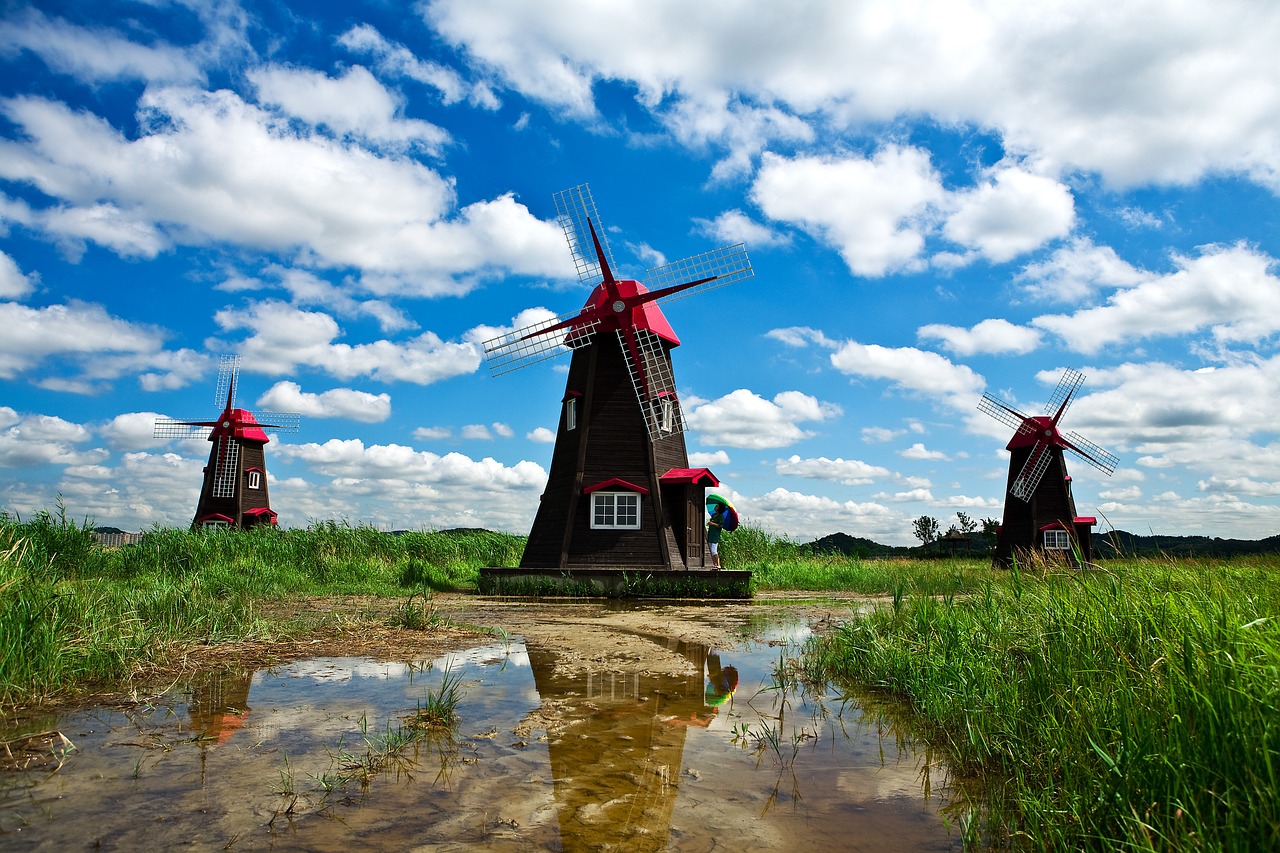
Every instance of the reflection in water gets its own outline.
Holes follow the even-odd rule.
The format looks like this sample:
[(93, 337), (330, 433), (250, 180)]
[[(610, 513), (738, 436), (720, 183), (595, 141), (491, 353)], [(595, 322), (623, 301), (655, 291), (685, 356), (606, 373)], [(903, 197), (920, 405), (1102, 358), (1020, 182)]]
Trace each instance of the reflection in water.
[[(174, 694), (123, 710), (99, 709), (40, 724), (67, 732), (78, 748), (56, 773), (0, 776), (0, 849), (16, 851), (70, 848), (347, 851), (352, 848), (396, 850), (745, 850), (802, 847), (809, 853), (849, 849), (884, 851), (959, 849), (938, 812), (945, 804), (924, 794), (932, 763), (881, 716), (868, 717), (821, 686), (801, 684), (775, 640), (718, 649), (604, 625), (592, 635), (533, 637), (409, 663), (387, 663), (358, 658), (313, 659), (258, 672), (213, 674)], [(373, 758), (448, 670), (461, 674), (460, 725), (446, 734), (421, 735), (367, 776), (370, 784), (328, 794), (345, 761)]]
[(671, 640), (666, 646), (690, 662), (686, 674), (662, 674), (600, 670), (559, 675), (557, 656), (565, 650), (528, 643), (528, 655), (536, 687), (543, 704), (556, 707), (558, 723), (548, 728), (548, 745), (562, 843), (566, 851), (600, 849), (603, 844), (618, 844), (629, 850), (662, 850), (667, 843), (689, 725), (706, 727), (736, 686), (737, 674), (733, 667), (721, 667), (719, 653), (709, 653), (707, 647)]

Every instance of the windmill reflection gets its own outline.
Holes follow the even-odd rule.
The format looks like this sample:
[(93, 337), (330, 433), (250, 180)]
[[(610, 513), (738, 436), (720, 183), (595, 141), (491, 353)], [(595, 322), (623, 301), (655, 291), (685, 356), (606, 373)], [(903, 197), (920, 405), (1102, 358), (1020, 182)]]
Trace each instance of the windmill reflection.
[(228, 671), (212, 674), (191, 685), (191, 698), (187, 708), (192, 731), (207, 742), (225, 743), (243, 725), (250, 710), (248, 700), (253, 675), (253, 671)]
[(561, 840), (564, 851), (601, 849), (660, 850), (666, 847), (679, 784), (686, 734), (690, 726), (707, 727), (718, 715), (718, 706), (729, 701), (738, 682), (735, 668), (722, 665), (719, 654), (705, 646), (650, 635), (644, 638), (681, 656), (689, 663), (680, 674), (625, 670), (603, 666), (584, 672), (572, 666), (572, 650), (549, 648), (530, 641), (526, 648), (543, 711), (554, 709), (554, 720), (547, 723), (548, 745)]

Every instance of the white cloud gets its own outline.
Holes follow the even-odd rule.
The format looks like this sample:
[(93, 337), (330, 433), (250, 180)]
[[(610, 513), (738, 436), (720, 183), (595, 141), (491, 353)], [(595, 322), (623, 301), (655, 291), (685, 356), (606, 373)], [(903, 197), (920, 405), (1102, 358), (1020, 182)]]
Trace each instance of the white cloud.
[(154, 437), (154, 429), (156, 421), (163, 416), (153, 412), (132, 412), (118, 415), (96, 428), (96, 432), (106, 443), (109, 448), (116, 451), (136, 451), (152, 449), (159, 443)]
[(451, 437), (452, 433), (449, 428), (441, 427), (418, 427), (413, 432), (413, 437), (418, 440), (427, 441), (438, 441), (447, 439)]
[(525, 436), (527, 439), (536, 443), (541, 443), (546, 444), (555, 442), (556, 437), (556, 433), (545, 427), (537, 427)]
[(797, 225), (815, 238), (836, 248), (853, 274), (872, 278), (919, 266), (932, 208), (946, 197), (939, 178), (931, 166), (928, 153), (915, 147), (885, 146), (869, 159), (854, 156), (830, 158), (806, 156), (786, 159), (776, 155), (766, 155), (751, 190), (752, 198), (771, 219)]
[(1003, 262), (1035, 249), (1049, 240), (1068, 235), (1074, 222), (1074, 201), (1071, 191), (1061, 182), (1016, 168), (1001, 168), (992, 174), (991, 179), (972, 189), (959, 192), (951, 199), (952, 210), (943, 227), (943, 235), (951, 241), (975, 249), (993, 262)]
[(361, 272), (361, 285), (372, 292), (427, 296), (468, 291), (481, 278), (503, 272), (548, 277), (572, 274), (558, 226), (535, 218), (509, 195), (454, 210), (454, 189), (447, 179), (410, 159), (382, 156), (304, 131), (227, 91), (205, 92), (188, 88), (156, 88), (145, 91), (140, 104), (141, 135), (132, 140), (102, 119), (35, 96), (0, 100), (0, 110), (26, 138), (0, 142), (0, 178), (35, 186), (58, 203), (46, 210), (30, 212), (29, 218), (59, 240), (94, 240), (125, 254), (148, 257), (175, 243), (200, 244), (213, 241), (296, 256), (315, 267), (353, 267)]
[(1065, 15), (1030, 5), (933, 2), (905, 6), (892, 0), (763, 8), (745, 0), (719, 0), (698, 5), (633, 0), (599, 8), (582, 0), (479, 4), (465, 0), (432, 0), (421, 7), (429, 24), (505, 85), (574, 117), (595, 119), (593, 84), (602, 80), (636, 87), (640, 103), (671, 124), (680, 140), (699, 147), (714, 139), (731, 149), (726, 172), (774, 138), (797, 139), (792, 122), (854, 130), (885, 125), (907, 116), (927, 116), (947, 126), (974, 126), (999, 136), (1006, 150), (1035, 159), (1039, 174), (1094, 171), (1111, 183), (1188, 182), (1208, 173), (1238, 173), (1280, 189), (1280, 61), (1273, 48), (1280, 12), (1269, 0), (1190, 0), (1174, 5), (1153, 0), (1116, 5), (1105, 0), (1080, 0)]
[(1272, 272), (1276, 260), (1244, 245), (1205, 247), (1199, 257), (1174, 256), (1176, 271), (1114, 293), (1104, 305), (1081, 310), (1069, 315), (1046, 315), (1035, 318), (1031, 324), (1057, 335), (1074, 351), (1090, 354), (1112, 344), (1143, 338), (1180, 335), (1209, 328), (1215, 340), (1224, 343), (1255, 343), (1280, 331), (1280, 279)]
[(911, 447), (898, 452), (903, 458), (920, 461), (947, 461), (949, 458), (945, 452), (933, 450), (928, 450), (923, 443), (914, 443)]
[(839, 417), (841, 408), (797, 391), (780, 392), (771, 402), (746, 389), (738, 389), (715, 401), (689, 400), (686, 414), (691, 428), (698, 431), (704, 444), (754, 449), (785, 447), (812, 436), (812, 432), (799, 425), (806, 422), (820, 422)]
[(846, 375), (881, 380), (889, 380), (900, 389), (929, 396), (956, 408), (967, 408), (975, 404), (983, 385), (983, 378), (966, 366), (955, 364), (938, 354), (913, 348), (892, 348), (852, 341), (842, 342), (831, 356), (831, 364)]
[(395, 150), (417, 148), (438, 156), (450, 137), (443, 129), (428, 122), (403, 117), (403, 100), (390, 92), (363, 66), (351, 66), (337, 79), (309, 69), (272, 65), (250, 70), (248, 77), (257, 88), (261, 103), (278, 106), (286, 112), (315, 126), (327, 126), (340, 136), (348, 136)]
[(1027, 265), (1016, 278), (1033, 297), (1046, 301), (1078, 302), (1092, 296), (1098, 291), (1133, 287), (1155, 279), (1155, 275), (1135, 268), (1121, 259), (1111, 247), (1096, 245), (1086, 238), (1077, 238), (1067, 246), (1056, 250), (1048, 260)]
[(446, 342), (430, 331), (404, 342), (383, 340), (357, 345), (333, 343), (340, 333), (338, 325), (329, 314), (299, 310), (275, 300), (253, 304), (245, 309), (223, 309), (214, 318), (225, 331), (248, 329), (252, 334), (235, 347), (263, 373), (292, 373), (299, 365), (312, 366), (344, 381), (360, 375), (383, 381), (404, 381), (422, 385), (474, 372), (481, 362), (477, 344)]
[(48, 464), (59, 465), (94, 464), (107, 454), (102, 450), (79, 450), (74, 446), (89, 440), (90, 432), (84, 427), (55, 416), (36, 414), (21, 415), (8, 407), (0, 408), (0, 424), (5, 424), (0, 430), (0, 468), (32, 468)]
[(729, 454), (722, 449), (710, 452), (692, 452), (688, 454), (689, 463), (691, 467), (705, 467), (709, 468), (718, 465), (729, 465), (731, 461)]
[[(47, 358), (61, 356), (83, 359), (87, 368), (91, 366), (89, 357), (115, 353), (149, 356), (159, 351), (163, 343), (163, 333), (158, 329), (111, 316), (102, 306), (73, 301), (66, 304), (36, 308), (0, 301), (0, 327), (6, 331), (0, 338), (0, 378), (10, 379), (36, 368)], [(103, 365), (98, 363), (95, 375), (103, 375)]]
[(916, 334), (922, 340), (936, 339), (941, 341), (944, 348), (962, 358), (978, 354), (998, 354), (1007, 353), (1021, 355), (1034, 351), (1040, 346), (1042, 335), (1037, 330), (1015, 325), (1006, 320), (997, 318), (984, 320), (969, 329), (942, 324), (929, 324), (921, 327)]
[(720, 214), (713, 220), (709, 220), (697, 218), (693, 220), (699, 232), (720, 243), (727, 244), (745, 242), (749, 248), (761, 248), (791, 243), (789, 237), (751, 219), (748, 215), (737, 209), (733, 209)]
[(141, 80), (155, 83), (197, 81), (204, 76), (189, 48), (160, 42), (152, 45), (142, 45), (115, 32), (75, 25), (62, 18), (50, 18), (37, 9), (28, 8), (0, 22), (0, 53), (11, 54), (23, 49), (35, 53), (52, 69), (87, 82), (103, 82), (123, 80)]
[(796, 454), (786, 459), (775, 460), (775, 471), (779, 474), (797, 476), (814, 479), (835, 481), (847, 485), (865, 485), (892, 474), (888, 469), (858, 460), (846, 460), (842, 458), (831, 459), (824, 457), (803, 459)]
[(265, 409), (283, 412), (295, 412), (307, 417), (328, 418), (344, 418), (364, 423), (379, 423), (391, 418), (391, 396), (385, 393), (375, 395), (367, 392), (344, 388), (332, 389), (319, 394), (303, 392), (298, 384), (290, 381), (281, 381), (274, 385), (258, 398), (256, 405)]
[[(387, 75), (405, 77), (430, 86), (436, 90), (445, 105), (456, 103), (468, 97), (469, 87), (457, 72), (445, 66), (418, 58), (405, 46), (385, 38), (377, 29), (368, 24), (361, 24), (351, 28), (337, 38), (337, 43), (349, 50), (374, 59), (380, 72)], [(484, 88), (479, 91), (471, 91), (471, 101), (477, 105), (496, 110), (497, 100), (490, 90)]]
[(23, 274), (12, 256), (0, 251), (0, 299), (20, 299), (30, 294), (33, 290), (38, 277), (33, 274)]

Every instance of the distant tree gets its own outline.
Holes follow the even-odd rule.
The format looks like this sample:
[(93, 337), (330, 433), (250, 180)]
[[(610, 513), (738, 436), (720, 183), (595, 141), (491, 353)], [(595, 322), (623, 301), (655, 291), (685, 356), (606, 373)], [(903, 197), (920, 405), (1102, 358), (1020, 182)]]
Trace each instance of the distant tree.
[(913, 521), (913, 534), (926, 547), (938, 539), (939, 535), (939, 523), (937, 519), (927, 516), (922, 516)]
[(958, 520), (958, 526), (959, 532), (966, 534), (970, 534), (974, 532), (978, 529), (978, 522), (973, 519), (961, 510), (956, 513)]
[(982, 522), (982, 536), (989, 546), (994, 548), (997, 538), (997, 531), (1001, 523), (998, 519), (990, 518), (985, 518)]

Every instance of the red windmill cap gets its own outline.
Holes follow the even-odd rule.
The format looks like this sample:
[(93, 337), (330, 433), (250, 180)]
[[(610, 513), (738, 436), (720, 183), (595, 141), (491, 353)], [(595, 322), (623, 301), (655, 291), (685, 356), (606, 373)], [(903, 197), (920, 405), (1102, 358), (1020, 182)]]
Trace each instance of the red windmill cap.
[[(635, 328), (649, 331), (668, 342), (673, 346), (680, 346), (680, 340), (656, 303), (650, 301), (631, 308), (630, 324)], [(591, 293), (584, 306), (584, 310), (602, 318), (611, 318), (616, 316), (609, 303), (610, 294), (602, 282)], [(624, 299), (648, 293), (648, 289), (640, 281), (620, 279), (614, 282), (618, 295)], [(620, 325), (627, 325), (626, 318), (620, 318)]]

